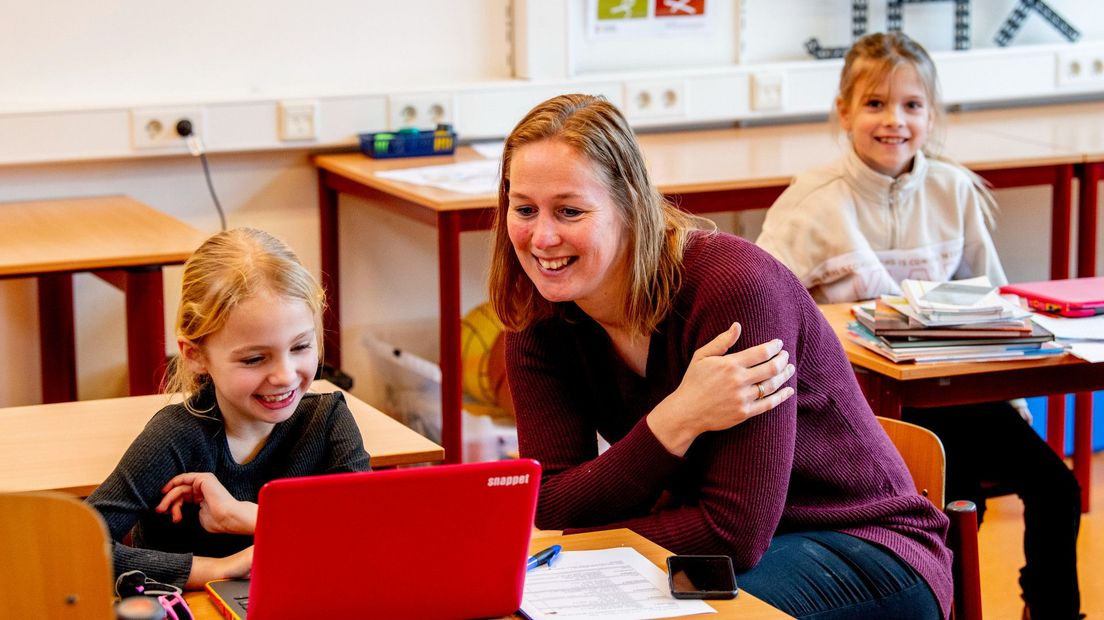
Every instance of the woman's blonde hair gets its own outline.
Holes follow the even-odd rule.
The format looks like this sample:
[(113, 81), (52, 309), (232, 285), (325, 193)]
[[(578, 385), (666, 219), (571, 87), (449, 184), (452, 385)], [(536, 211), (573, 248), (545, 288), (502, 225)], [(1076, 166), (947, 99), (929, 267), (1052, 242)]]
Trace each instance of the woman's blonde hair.
[[(325, 302), (324, 290), (304, 267), (291, 249), (267, 232), (250, 228), (240, 228), (218, 233), (207, 239), (185, 263), (180, 305), (176, 321), (176, 335), (201, 349), (207, 337), (219, 331), (226, 323), (233, 309), (262, 291), (284, 298), (301, 300), (308, 305), (314, 318), (316, 338), (320, 359), (323, 339), (322, 318)], [(164, 384), (164, 392), (183, 392), (186, 404), (191, 409), (191, 396), (201, 389), (207, 379), (190, 370), (178, 355), (171, 365)]]
[(865, 98), (902, 66), (912, 66), (923, 85), (932, 115), (932, 130), (929, 138), (921, 149), (927, 157), (956, 165), (968, 174), (983, 197), (982, 208), (988, 223), (992, 226), (996, 203), (984, 180), (971, 171), (941, 154), (945, 129), (945, 114), (936, 66), (924, 47), (901, 32), (870, 33), (857, 40), (846, 54), (840, 77), (837, 101), (832, 113), (834, 121), (838, 124), (839, 107), (852, 111), (855, 104)]
[(673, 298), (681, 283), (683, 253), (689, 231), (712, 226), (708, 221), (683, 212), (672, 204), (651, 184), (639, 146), (629, 125), (618, 109), (602, 97), (577, 94), (556, 96), (536, 106), (518, 124), (506, 139), (502, 160), (502, 171), (493, 231), (493, 252), (489, 283), (491, 304), (507, 329), (518, 330), (553, 316), (562, 316), (563, 306), (545, 300), (525, 273), (512, 247), (507, 228), (509, 202), (511, 162), (518, 148), (545, 140), (563, 141), (593, 164), (617, 209), (627, 244), (629, 260), (629, 291), (623, 307), (624, 327), (642, 334), (650, 334), (669, 311)]

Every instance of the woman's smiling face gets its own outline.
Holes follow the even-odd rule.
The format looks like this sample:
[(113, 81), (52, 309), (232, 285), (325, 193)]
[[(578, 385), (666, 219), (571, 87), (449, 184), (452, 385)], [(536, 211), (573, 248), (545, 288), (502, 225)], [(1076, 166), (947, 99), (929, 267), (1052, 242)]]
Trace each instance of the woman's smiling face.
[(509, 207), (507, 215), (507, 230), (517, 257), (525, 272), (544, 298), (553, 302), (573, 301), (590, 316), (608, 316), (619, 312), (628, 283), (628, 272), (625, 225), (600, 173), (590, 160), (561, 139), (547, 139), (520, 147), (512, 156), (509, 173)]

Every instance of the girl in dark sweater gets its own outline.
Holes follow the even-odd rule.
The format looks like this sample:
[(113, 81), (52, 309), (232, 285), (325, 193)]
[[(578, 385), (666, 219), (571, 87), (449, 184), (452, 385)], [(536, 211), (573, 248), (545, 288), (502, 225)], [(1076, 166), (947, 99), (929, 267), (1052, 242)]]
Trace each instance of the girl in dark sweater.
[[(184, 392), (184, 403), (167, 405), (152, 418), (112, 472), (87, 500), (103, 515), (113, 540), (115, 575), (138, 569), (154, 580), (196, 589), (212, 579), (246, 577), (250, 572), (258, 493), (266, 482), (279, 478), (367, 470), (370, 464), (359, 431), (341, 394), (307, 394), (320, 358), (323, 291), (285, 244), (258, 229), (236, 229), (211, 236), (186, 262), (177, 330), (180, 355), (167, 382), (167, 392)], [(134, 540), (130, 546), (120, 542), (130, 532)]]

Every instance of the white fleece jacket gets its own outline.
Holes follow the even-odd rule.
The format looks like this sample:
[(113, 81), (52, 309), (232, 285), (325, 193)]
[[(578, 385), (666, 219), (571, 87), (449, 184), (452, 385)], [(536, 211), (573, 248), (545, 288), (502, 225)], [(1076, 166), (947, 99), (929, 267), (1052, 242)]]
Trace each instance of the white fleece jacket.
[(842, 302), (875, 298), (882, 294), (900, 294), (899, 282), (905, 278), (941, 281), (987, 275), (995, 286), (1008, 283), (986, 226), (983, 208), (985, 199), (968, 172), (948, 162), (926, 158), (921, 152), (916, 155), (912, 170), (895, 179), (872, 170), (851, 150), (846, 156), (827, 166), (800, 173), (769, 210), (757, 243), (792, 270), (818, 302)]

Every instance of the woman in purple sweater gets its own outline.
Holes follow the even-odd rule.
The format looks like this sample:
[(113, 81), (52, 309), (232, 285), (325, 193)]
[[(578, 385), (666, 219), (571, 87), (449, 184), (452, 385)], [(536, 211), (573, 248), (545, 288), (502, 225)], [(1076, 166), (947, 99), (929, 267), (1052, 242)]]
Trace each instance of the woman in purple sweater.
[[(627, 527), (678, 554), (729, 554), (739, 574), (740, 587), (799, 618), (930, 618), (947, 616), (952, 589), (945, 515), (916, 492), (904, 464), (868, 408), (837, 339), (800, 282), (776, 260), (738, 237), (707, 230), (707, 223), (677, 210), (651, 185), (634, 134), (618, 110), (602, 98), (565, 94), (538, 105), (521, 121), (505, 142), (490, 282), (492, 304), (507, 327), (507, 368), (516, 409), (521, 455), (541, 461), (544, 469), (536, 526), (571, 531)], [(612, 445), (599, 455), (596, 433)]]

